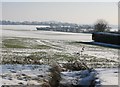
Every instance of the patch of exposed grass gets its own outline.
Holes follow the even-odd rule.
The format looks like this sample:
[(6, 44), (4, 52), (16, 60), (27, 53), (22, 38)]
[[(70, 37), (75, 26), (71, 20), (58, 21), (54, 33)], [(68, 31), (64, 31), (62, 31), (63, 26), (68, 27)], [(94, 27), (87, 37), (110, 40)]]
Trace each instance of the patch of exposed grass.
[(43, 52), (36, 52), (32, 53), (29, 55), (28, 56), (22, 55), (21, 56), (19, 55), (9, 54), (11, 55), (8, 54), (4, 55), (2, 59), (2, 63), (5, 64), (41, 64), (40, 60), (44, 58), (45, 58), (47, 53), (42, 51)]
[(47, 56), (47, 52), (46, 52), (40, 51), (42, 52), (35, 52), (28, 56), (26, 57), (32, 60), (39, 60), (46, 57)]
[(36, 49), (48, 49), (52, 48), (52, 47), (45, 45), (39, 44), (35, 42), (35, 39), (30, 39), (32, 38), (28, 39), (30, 38), (26, 39), (28, 38), (14, 38), (10, 39), (4, 39), (2, 42), (2, 47), (5, 48), (23, 48)]
[[(76, 46), (77, 47), (82, 46), (90, 48), (94, 49), (92, 48), (97, 49), (95, 48), (99, 49), (97, 48), (102, 49), (103, 49), (105, 48), (100, 46), (89, 44), (89, 41), (88, 43), (86, 42), (74, 41), (72, 42), (67, 42), (67, 44)], [(86, 43), (87, 43), (87, 44), (86, 45)]]
[(3, 39), (2, 46), (2, 47), (9, 48), (26, 48), (24, 45), (24, 43), (17, 39), (5, 39), (4, 41)]
[(70, 54), (60, 53), (56, 53), (52, 56), (59, 61), (59, 60), (64, 61), (72, 62), (73, 61), (77, 59), (72, 55)]
[(32, 48), (37, 49), (48, 49), (52, 48), (52, 47), (45, 45), (36, 45), (32, 46)]

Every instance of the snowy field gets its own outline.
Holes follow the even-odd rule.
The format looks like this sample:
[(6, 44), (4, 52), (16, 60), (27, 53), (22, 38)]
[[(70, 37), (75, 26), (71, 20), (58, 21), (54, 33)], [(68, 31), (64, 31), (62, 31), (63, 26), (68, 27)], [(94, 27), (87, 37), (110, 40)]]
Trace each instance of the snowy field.
[[(73, 62), (78, 59), (85, 62), (90, 68), (94, 68), (97, 72), (98, 81), (99, 85), (118, 85), (118, 71), (116, 67), (117, 67), (119, 62), (118, 59), (118, 49), (116, 49), (104, 47), (92, 45), (80, 43), (81, 42), (90, 42), (93, 40), (91, 39), (92, 35), (91, 34), (77, 33), (58, 32), (48, 31), (38, 31), (34, 28), (37, 26), (24, 26), (20, 25), (16, 26), (11, 26), (7, 25), (9, 26), (3, 26), (2, 35), (2, 41), (3, 43), (2, 48), (3, 64), (5, 64), (0, 66), (4, 69), (1, 69), (2, 73), (0, 76), (0, 80), (2, 80), (2, 84), (6, 85), (20, 85), (25, 84), (23, 85), (30, 84), (30, 83), (36, 85), (34, 84), (41, 85), (43, 80), (47, 78), (48, 80), (49, 75), (49, 66), (44, 66), (45, 70), (41, 70), (43, 69), (42, 63), (49, 65), (50, 61), (48, 60), (54, 60), (61, 64), (67, 63), (69, 62)], [(81, 77), (77, 74), (81, 72), (82, 71), (73, 71), (72, 73), (67, 71), (64, 72), (61, 72), (61, 76), (62, 78), (61, 83), (63, 82), (67, 83), (68, 81), (72, 81), (74, 85), (75, 83), (74, 79)], [(90, 76), (94, 77), (93, 72), (88, 74), (87, 81)], [(81, 83), (78, 81), (84, 81), (84, 79), (78, 79), (77, 84)], [(20, 64), (17, 65), (12, 65), (16, 62)], [(21, 63), (26, 63), (26, 65), (22, 66)], [(81, 52), (82, 48), (84, 48), (84, 52)], [(35, 63), (36, 65), (36, 59), (38, 65), (34, 66)], [(29, 65), (32, 63), (34, 65)], [(43, 77), (44, 75), (48, 77)], [(68, 79), (64, 78), (67, 77)], [(41, 74), (41, 75), (38, 74), (42, 73)], [(86, 73), (83, 74), (86, 75)]]
[[(46, 31), (38, 31), (36, 30), (36, 26), (19, 26), (21, 25), (15, 26), (11, 26), (11, 28), (8, 24), (7, 26), (1, 26), (3, 27), (3, 31), (2, 32), (3, 38), (6, 37), (21, 37), (32, 38), (47, 39), (62, 40), (68, 40), (81, 41), (79, 40), (87, 41), (91, 41), (91, 34), (84, 34), (80, 33), (82, 34), (76, 33), (72, 33), (60, 32)], [(18, 29), (15, 28), (19, 27), (18, 28)]]

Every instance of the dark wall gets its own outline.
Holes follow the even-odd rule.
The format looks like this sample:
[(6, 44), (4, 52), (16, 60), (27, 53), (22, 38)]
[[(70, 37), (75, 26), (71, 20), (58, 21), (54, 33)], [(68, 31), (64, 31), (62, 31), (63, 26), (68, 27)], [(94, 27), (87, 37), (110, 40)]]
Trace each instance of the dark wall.
[(96, 42), (100, 42), (112, 44), (120, 45), (120, 34), (106, 33), (101, 33), (95, 32), (97, 33), (92, 33), (92, 40), (94, 40)]

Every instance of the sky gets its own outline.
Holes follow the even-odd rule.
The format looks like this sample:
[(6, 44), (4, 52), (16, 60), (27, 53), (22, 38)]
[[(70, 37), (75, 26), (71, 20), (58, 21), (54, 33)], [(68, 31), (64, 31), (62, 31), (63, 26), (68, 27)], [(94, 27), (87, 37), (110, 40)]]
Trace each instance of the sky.
[(0, 0), (3, 2), (119, 2), (119, 0)]
[(109, 24), (117, 25), (118, 23), (118, 3), (116, 2), (9, 2), (5, 1), (7, 2), (2, 2), (2, 20), (20, 21), (56, 21), (65, 22), (81, 24), (91, 24), (95, 23), (98, 19), (102, 19), (106, 20)]

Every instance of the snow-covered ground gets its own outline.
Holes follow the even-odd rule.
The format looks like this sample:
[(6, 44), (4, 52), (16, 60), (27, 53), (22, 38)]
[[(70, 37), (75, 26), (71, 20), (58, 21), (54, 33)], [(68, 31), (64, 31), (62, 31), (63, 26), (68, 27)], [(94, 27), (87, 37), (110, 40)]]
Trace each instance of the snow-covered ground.
[[(48, 70), (52, 67), (45, 65), (18, 65), (14, 64), (16, 65), (1, 65), (2, 67), (2, 74), (0, 74), (0, 78), (2, 81), (1, 85), (42, 85), (44, 81), (44, 80), (48, 80), (49, 79), (50, 71)], [(82, 71), (77, 71), (65, 72), (61, 72), (61, 76), (62, 80), (61, 79), (60, 84), (65, 85), (69, 85), (67, 86), (74, 85), (79, 85), (77, 86), (82, 85), (88, 85), (88, 86), (93, 82), (91, 81), (95, 80), (95, 75), (96, 77), (95, 71), (88, 72), (90, 71), (88, 70), (80, 70)]]
[(60, 83), (61, 83), (66, 86), (68, 87), (68, 86), (72, 84), (72, 85), (77, 86), (82, 85), (80, 86), (90, 87), (88, 86), (92, 85), (92, 81), (95, 81), (97, 86), (98, 83), (100, 83), (100, 82), (96, 82), (97, 78), (96, 80), (96, 71), (94, 71), (94, 70), (90, 72), (89, 70), (82, 70), (80, 71), (66, 72), (62, 72), (62, 79)]
[(118, 85), (118, 75), (119, 71), (118, 73), (118, 68), (102, 68), (100, 69), (101, 68), (95, 70), (98, 72), (98, 78), (100, 79), (101, 83), (101, 85)]
[[(77, 33), (58, 32), (48, 31), (37, 31), (35, 28), (35, 26), (24, 26), (24, 27), (20, 25), (21, 26), (4, 26), (2, 31), (2, 35), (0, 38), (3, 37), (3, 40), (7, 39), (11, 39), (18, 38), (20, 41), (20, 38), (32, 38), (32, 40), (28, 40), (29, 46), (31, 46), (34, 44), (50, 46), (52, 48), (48, 49), (40, 49), (18, 48), (4, 48), (1, 50), (5, 53), (2, 55), (8, 55), (6, 56), (13, 55), (21, 55), (28, 56), (34, 52), (42, 52), (40, 51), (46, 52), (50, 55), (61, 53), (73, 55), (75, 53), (80, 53), (82, 48), (85, 47), (84, 51), (83, 51), (82, 55), (87, 57), (88, 58), (105, 59), (113, 60), (116, 64), (118, 61), (118, 51), (117, 49), (101, 47), (99, 46), (90, 45), (78, 43), (73, 43), (71, 42), (81, 41), (86, 42), (90, 42), (93, 40), (91, 39), (92, 35), (91, 34)], [(35, 77), (38, 76), (36, 75), (43, 74), (39, 76), (47, 75), (46, 70), (41, 70), (45, 68), (45, 67), (40, 66), (34, 69), (34, 65), (24, 65), (26, 66), (18, 65), (17, 66), (11, 65), (1, 65), (0, 67), (4, 68), (0, 70), (2, 71), (1, 77), (4, 77), (1, 79), (0, 77), (0, 80), (2, 80), (2, 84), (8, 84), (12, 85), (21, 84), (28, 84), (28, 82), (29, 81), (33, 81), (29, 83), (37, 84), (41, 84), (36, 81), (39, 79)], [(95, 69), (98, 73), (97, 77), (98, 75), (101, 84), (104, 85), (118, 85), (118, 75), (117, 68), (97, 68)], [(81, 76), (77, 74), (81, 72), (81, 71), (74, 72), (62, 72), (62, 76), (68, 77), (63, 79), (65, 80), (63, 81), (71, 81), (71, 78), (73, 82), (75, 81), (73, 80)], [(25, 78), (26, 76), (30, 78), (31, 79), (37, 79), (37, 80), (30, 80), (27, 78), (28, 79), (27, 82)], [(105, 64), (109, 64), (109, 62), (106, 62), (105, 60)], [(89, 76), (94, 76), (89, 73), (88, 77)], [(103, 59), (101, 63), (104, 62), (104, 60)], [(78, 82), (82, 80), (80, 78)], [(20, 77), (23, 77), (22, 78), (18, 78)], [(66, 61), (61, 61), (64, 62)], [(18, 75), (19, 77), (17, 78)], [(82, 58), (81, 56), (80, 58)], [(22, 79), (22, 81), (20, 80)], [(22, 76), (23, 75), (25, 76)], [(71, 76), (72, 75), (74, 76)]]
[(0, 84), (5, 85), (40, 85), (42, 84), (44, 79), (48, 79), (49, 71), (50, 67), (46, 65), (18, 65), (14, 64), (16, 65), (0, 65), (1, 68), (2, 66), (2, 69), (0, 71), (2, 70), (2, 74), (0, 74), (0, 80), (2, 77), (2, 83)]
[[(50, 67), (45, 65), (1, 65), (2, 67), (2, 74), (0, 74), (0, 78), (2, 86), (3, 85), (18, 85), (22, 84), (27, 85), (33, 84), (36, 85), (41, 85), (44, 78), (45, 79), (50, 79), (48, 78), (49, 76), (49, 71)], [(60, 83), (64, 85), (71, 85), (69, 84), (76, 85), (90, 85), (93, 80), (97, 81), (96, 82), (96, 85), (118, 85), (118, 69), (116, 68), (100, 68), (96, 69), (90, 72), (88, 70), (76, 71), (65, 72), (61, 72), (61, 75), (62, 79)], [(96, 78), (96, 74), (97, 76), (99, 78)], [(95, 73), (97, 72), (98, 74)]]
[[(87, 41), (91, 41), (91, 34), (86, 34), (80, 33), (82, 34), (76, 33), (71, 33), (65, 32), (61, 32), (47, 31), (37, 31), (35, 27), (36, 26), (26, 26), (28, 27), (24, 26), (25, 27), (21, 26), (14, 26), (14, 29), (13, 26), (9, 27), (11, 26), (5, 27), (7, 26), (3, 26), (2, 34), (3, 38), (6, 37), (21, 37), (32, 38), (47, 39), (63, 40), (67, 40), (82, 41), (80, 40)], [(19, 27), (18, 28), (18, 29), (15, 28)], [(23, 27), (22, 28), (22, 29), (19, 28)], [(28, 29), (29, 28), (31, 29)]]

